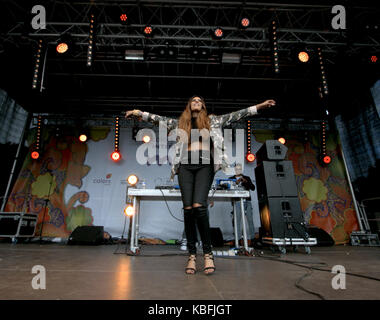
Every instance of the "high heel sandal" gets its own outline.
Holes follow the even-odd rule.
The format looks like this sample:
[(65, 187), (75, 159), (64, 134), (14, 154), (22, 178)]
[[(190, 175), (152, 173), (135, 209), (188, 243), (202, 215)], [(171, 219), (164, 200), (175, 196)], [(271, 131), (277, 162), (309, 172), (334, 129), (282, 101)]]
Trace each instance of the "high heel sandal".
[(188, 274), (195, 274), (196, 272), (196, 268), (194, 267), (189, 267), (190, 263), (193, 262), (194, 262), (194, 266), (195, 266), (196, 260), (196, 255), (190, 255), (188, 259), (188, 263), (186, 268), (185, 269), (185, 273)]
[[(211, 274), (215, 272), (216, 268), (215, 266), (212, 266), (208, 267), (204, 267), (204, 272), (206, 275)], [(205, 264), (206, 266), (206, 260), (212, 260), (214, 263), (214, 258), (212, 253), (210, 254), (204, 254)], [(207, 271), (209, 270), (213, 270), (211, 272)]]

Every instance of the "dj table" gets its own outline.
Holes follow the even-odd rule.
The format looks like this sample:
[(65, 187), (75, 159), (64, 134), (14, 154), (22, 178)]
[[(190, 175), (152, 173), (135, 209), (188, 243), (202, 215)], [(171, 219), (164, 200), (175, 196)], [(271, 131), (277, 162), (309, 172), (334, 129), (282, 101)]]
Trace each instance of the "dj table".
[[(134, 214), (132, 217), (132, 221), (130, 243), (130, 250), (135, 254), (139, 253), (138, 241), (140, 210), (140, 200), (159, 201), (181, 201), (181, 192), (177, 189), (146, 189), (128, 188), (127, 195), (133, 199)], [(249, 251), (247, 239), (247, 233), (244, 210), (243, 199), (249, 197), (250, 195), (249, 191), (236, 189), (234, 190), (210, 190), (209, 194), (209, 198), (211, 198), (215, 201), (231, 201), (233, 205), (234, 222), (236, 219), (235, 201), (241, 201), (241, 212), (243, 231), (244, 250)], [(237, 230), (237, 223), (234, 223), (235, 244), (237, 248), (239, 245)]]

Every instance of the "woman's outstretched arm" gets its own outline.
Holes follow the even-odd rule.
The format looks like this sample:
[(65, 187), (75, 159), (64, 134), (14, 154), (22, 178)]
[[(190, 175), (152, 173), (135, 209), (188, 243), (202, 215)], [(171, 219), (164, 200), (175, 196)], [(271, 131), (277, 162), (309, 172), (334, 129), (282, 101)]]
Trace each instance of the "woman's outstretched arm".
[(127, 118), (133, 116), (141, 119), (144, 121), (150, 122), (158, 126), (160, 122), (167, 126), (167, 129), (170, 130), (174, 129), (177, 125), (178, 124), (178, 120), (176, 119), (158, 115), (147, 112), (144, 112), (140, 110), (136, 109), (132, 110), (129, 110), (125, 112), (125, 118)]
[(257, 105), (256, 105), (243, 109), (227, 114), (219, 116), (219, 121), (221, 122), (222, 126), (227, 126), (234, 122), (238, 121), (246, 117), (254, 115), (258, 113), (258, 111), (267, 108), (274, 106), (277, 103), (273, 100), (267, 100)]

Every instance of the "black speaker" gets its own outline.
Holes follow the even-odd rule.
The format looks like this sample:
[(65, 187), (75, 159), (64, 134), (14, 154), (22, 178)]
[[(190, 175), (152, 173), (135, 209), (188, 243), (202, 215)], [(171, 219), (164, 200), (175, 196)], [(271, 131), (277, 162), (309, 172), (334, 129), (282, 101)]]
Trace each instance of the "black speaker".
[(72, 245), (76, 244), (81, 245), (99, 245), (103, 243), (104, 233), (104, 227), (102, 226), (78, 226), (71, 234), (68, 240), (68, 244)]
[(291, 161), (264, 161), (255, 168), (255, 174), (258, 198), (271, 197), (298, 197), (298, 191), (295, 179), (294, 171), (293, 166)]
[(215, 247), (222, 247), (224, 246), (224, 242), (222, 233), (220, 228), (210, 228), (211, 240), (212, 246)]
[(308, 237), (307, 229), (304, 222), (303, 213), (301, 210), (299, 200), (297, 197), (284, 197), (280, 198), (269, 198), (265, 201), (259, 201), (260, 214), (263, 236), (277, 238), (300, 238), (307, 239)]
[(312, 225), (308, 225), (307, 228), (309, 236), (317, 239), (317, 246), (331, 246), (335, 245), (335, 242), (331, 236), (324, 230), (316, 226)]
[(277, 140), (267, 140), (260, 148), (256, 154), (257, 164), (259, 164), (263, 161), (273, 160), (275, 161), (284, 160), (287, 152), (288, 148)]

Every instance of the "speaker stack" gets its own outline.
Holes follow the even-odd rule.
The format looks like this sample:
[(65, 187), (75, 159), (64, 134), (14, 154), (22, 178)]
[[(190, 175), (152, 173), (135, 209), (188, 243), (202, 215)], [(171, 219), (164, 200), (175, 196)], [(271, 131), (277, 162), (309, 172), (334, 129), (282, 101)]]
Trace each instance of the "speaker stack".
[(291, 245), (296, 248), (299, 244), (305, 246), (305, 252), (310, 253), (309, 245), (316, 245), (316, 239), (309, 237), (300, 205), (292, 162), (284, 160), (287, 152), (287, 147), (276, 140), (267, 140), (256, 154), (257, 158), (257, 165), (255, 172), (261, 222), (261, 235), (263, 243), (273, 244), (278, 246), (281, 252), (286, 253), (285, 246)]

